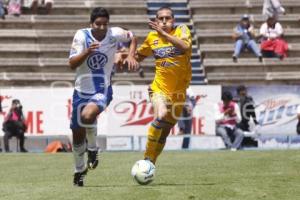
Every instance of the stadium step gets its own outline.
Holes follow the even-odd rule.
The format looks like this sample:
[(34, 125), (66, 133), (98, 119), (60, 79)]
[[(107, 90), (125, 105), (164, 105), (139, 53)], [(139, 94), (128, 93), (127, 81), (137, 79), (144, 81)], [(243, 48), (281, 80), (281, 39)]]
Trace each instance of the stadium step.
[[(6, 29), (0, 31), (0, 43), (3, 44), (17, 43), (18, 44), (26, 43), (37, 44), (49, 44), (47, 43), (53, 44), (53, 43), (69, 45), (70, 48), (72, 41), (72, 40), (76, 31), (75, 29), (67, 30), (56, 30), (36, 29)], [(141, 29), (134, 29), (131, 31), (133, 31), (137, 38), (139, 43), (141, 43), (145, 38), (148, 32), (147, 30)]]
[(291, 84), (295, 84), (297, 85), (299, 84), (300, 74), (299, 72), (291, 71), (292, 72), (287, 71), (285, 72), (246, 72), (248, 73), (240, 72), (211, 72), (207, 73), (208, 84), (219, 84), (221, 81), (225, 85), (240, 84), (241, 82), (245, 82), (246, 79), (248, 84), (256, 84), (254, 85), (262, 84), (264, 85), (272, 83), (273, 84), (284, 84), (284, 86), (287, 82)]
[[(200, 29), (196, 27), (196, 36), (197, 34), (199, 44), (218, 44), (229, 43), (233, 43), (232, 35), (233, 29), (204, 29)], [(288, 43), (300, 43), (300, 28), (290, 28), (284, 30), (284, 37)]]
[[(206, 52), (206, 57), (209, 58), (229, 58), (232, 56), (234, 49), (234, 42), (233, 42), (229, 44), (204, 44), (200, 45), (200, 50)], [(288, 57), (300, 57), (300, 44), (298, 43), (289, 43), (289, 48)], [(249, 58), (254, 57), (256, 56), (251, 52), (248, 50), (246, 51), (241, 53), (241, 57), (245, 58)]]
[(262, 63), (258, 62), (258, 58), (240, 58), (237, 63), (234, 63), (231, 58), (215, 59), (208, 59), (210, 58), (205, 59), (205, 70), (207, 74), (212, 73), (210, 72), (219, 73), (225, 72), (227, 73), (231, 73), (240, 72), (245, 74), (245, 75), (250, 72), (264, 73), (267, 72), (281, 72), (290, 71), (299, 72), (299, 67), (300, 59), (299, 57), (297, 58), (285, 58), (284, 60), (280, 60), (276, 58), (264, 58), (264, 61)]
[[(89, 15), (79, 15), (75, 16), (69, 15), (45, 15), (47, 16), (39, 15), (21, 15), (20, 17), (8, 16), (6, 20), (0, 21), (0, 29), (43, 29), (50, 30), (48, 29), (59, 30), (73, 30), (80, 29), (84, 27), (89, 27)], [(129, 29), (142, 29), (144, 30), (149, 28), (147, 24), (148, 18), (144, 15), (140, 16), (130, 15), (112, 15), (110, 21), (111, 26), (120, 26)], [(127, 22), (130, 21), (130, 23)]]
[[(242, 14), (247, 13), (254, 14), (258, 14), (262, 13), (262, 9), (263, 1), (259, 0), (225, 0), (227, 1), (219, 0), (190, 0), (189, 2), (191, 7), (194, 14), (201, 14), (201, 15), (205, 14), (209, 15), (222, 14)], [(287, 13), (291, 13), (295, 14), (300, 13), (300, 1), (296, 0), (284, 0), (283, 3)]]
[[(186, 15), (190, 15), (190, 9), (185, 6), (183, 7), (173, 7), (172, 10), (174, 11), (174, 15), (177, 16), (184, 15), (182, 16)], [(148, 7), (148, 15), (152, 16), (155, 15), (156, 15), (157, 7)]]
[[(195, 25), (198, 29), (233, 29), (239, 22), (241, 18), (241, 14), (221, 14), (219, 15), (193, 15), (193, 21)], [(300, 28), (299, 14), (293, 14), (287, 13), (289, 14), (280, 17), (280, 22), (284, 29), (289, 28)], [(252, 23), (253, 23), (255, 28), (259, 29), (261, 25), (265, 22), (264, 17), (260, 14), (250, 14), (250, 19)]]

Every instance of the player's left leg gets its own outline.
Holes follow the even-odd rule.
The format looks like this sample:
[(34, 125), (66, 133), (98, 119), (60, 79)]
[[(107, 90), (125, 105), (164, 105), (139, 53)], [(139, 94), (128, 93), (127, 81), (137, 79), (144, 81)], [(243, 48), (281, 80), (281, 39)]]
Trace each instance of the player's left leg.
[(167, 114), (168, 110), (167, 109), (168, 100), (166, 96), (161, 93), (152, 93), (152, 91), (151, 90), (149, 95), (153, 106), (154, 112), (154, 120), (150, 126), (148, 130), (146, 148), (146, 150), (144, 154), (144, 158), (151, 160), (154, 164), (158, 155), (157, 151), (157, 147), (158, 141), (161, 136), (163, 128), (161, 123), (160, 122)]
[(149, 159), (155, 164), (157, 158), (161, 153), (164, 148), (166, 141), (171, 129), (173, 128), (180, 116), (182, 111), (185, 100), (185, 96), (182, 100), (178, 101), (175, 99), (176, 103), (174, 103), (163, 96), (158, 95), (152, 101), (155, 113), (155, 121), (151, 125), (148, 131), (148, 138), (146, 146), (146, 150), (144, 156), (144, 157)]
[(98, 151), (99, 149), (96, 142), (97, 130), (97, 121), (96, 119), (99, 114), (105, 110), (105, 109), (110, 103), (112, 99), (112, 88), (110, 87), (102, 94), (103, 93), (98, 93), (94, 95), (93, 96), (89, 101), (89, 103), (85, 108), (82, 113), (83, 121), (88, 124), (86, 128), (86, 133), (88, 156), (87, 165), (89, 169), (95, 169), (98, 165), (99, 162), (98, 157)]

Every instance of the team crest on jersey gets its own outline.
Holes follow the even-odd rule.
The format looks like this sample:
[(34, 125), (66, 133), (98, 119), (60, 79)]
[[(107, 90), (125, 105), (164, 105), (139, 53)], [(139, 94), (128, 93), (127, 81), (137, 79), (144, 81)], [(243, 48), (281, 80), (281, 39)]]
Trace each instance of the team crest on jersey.
[(97, 52), (88, 57), (87, 62), (88, 67), (93, 70), (98, 70), (102, 68), (107, 64), (108, 60), (107, 56), (104, 54), (100, 52)]
[(158, 40), (154, 40), (153, 43), (153, 45), (157, 46), (158, 44)]
[(114, 37), (112, 35), (109, 39), (109, 43), (112, 44), (116, 43), (117, 39)]

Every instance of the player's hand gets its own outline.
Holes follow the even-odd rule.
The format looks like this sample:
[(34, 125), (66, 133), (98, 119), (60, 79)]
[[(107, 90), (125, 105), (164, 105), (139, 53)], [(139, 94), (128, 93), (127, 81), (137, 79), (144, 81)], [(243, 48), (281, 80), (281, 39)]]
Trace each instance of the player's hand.
[(139, 64), (134, 57), (129, 55), (130, 56), (126, 56), (128, 57), (123, 61), (123, 65), (127, 65), (128, 66), (128, 70), (131, 70), (136, 71), (138, 69), (139, 65)]
[(148, 24), (151, 29), (155, 30), (160, 34), (163, 36), (167, 33), (156, 23), (157, 22), (149, 21)]
[(93, 42), (87, 50), (88, 54), (92, 53), (99, 49), (100, 45), (100, 43), (98, 42)]

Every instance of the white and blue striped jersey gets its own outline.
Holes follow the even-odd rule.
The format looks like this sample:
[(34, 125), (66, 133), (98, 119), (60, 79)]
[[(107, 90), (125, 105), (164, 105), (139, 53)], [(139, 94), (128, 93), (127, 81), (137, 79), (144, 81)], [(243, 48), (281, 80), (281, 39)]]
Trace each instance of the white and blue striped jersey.
[[(108, 29), (105, 37), (102, 41), (98, 41), (100, 45), (99, 49), (93, 53), (89, 55), (87, 59), (78, 67), (76, 69), (75, 86), (75, 90), (83, 93), (92, 94), (99, 92), (106, 88), (110, 86), (111, 82), (111, 75), (113, 67), (114, 61), (114, 56), (117, 50), (117, 42), (129, 42), (133, 36), (132, 32), (123, 29), (118, 27), (112, 27)], [(78, 55), (88, 48), (92, 43), (97, 41), (93, 36), (91, 32), (92, 28), (87, 28), (85, 29), (81, 29), (77, 31), (74, 37), (71, 49), (69, 58)]]

